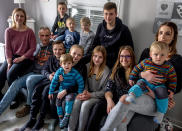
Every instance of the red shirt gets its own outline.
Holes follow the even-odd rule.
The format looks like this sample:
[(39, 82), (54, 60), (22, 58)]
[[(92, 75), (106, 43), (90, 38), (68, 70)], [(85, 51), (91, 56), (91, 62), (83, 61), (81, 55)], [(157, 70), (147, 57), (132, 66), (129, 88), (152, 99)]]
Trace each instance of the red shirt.
[(25, 31), (17, 31), (11, 28), (7, 28), (5, 31), (5, 46), (6, 58), (12, 58), (13, 54), (14, 55), (24, 56), (23, 55), (28, 59), (34, 60), (33, 59), (33, 54), (36, 48), (36, 38), (34, 32), (29, 28)]

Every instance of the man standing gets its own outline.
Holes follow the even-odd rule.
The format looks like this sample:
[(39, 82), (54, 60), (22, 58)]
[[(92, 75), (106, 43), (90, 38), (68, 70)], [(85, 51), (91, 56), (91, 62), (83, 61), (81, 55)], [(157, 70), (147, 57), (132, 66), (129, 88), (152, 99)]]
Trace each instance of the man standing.
[(106, 48), (107, 52), (107, 64), (109, 67), (111, 69), (116, 61), (120, 46), (125, 45), (130, 45), (133, 49), (133, 43), (131, 34), (127, 26), (122, 23), (121, 18), (120, 20), (117, 16), (117, 8), (115, 3), (111, 2), (107, 2), (104, 6), (104, 19), (102, 23), (100, 23), (97, 29), (96, 34), (94, 41), (94, 47), (98, 45), (102, 45)]

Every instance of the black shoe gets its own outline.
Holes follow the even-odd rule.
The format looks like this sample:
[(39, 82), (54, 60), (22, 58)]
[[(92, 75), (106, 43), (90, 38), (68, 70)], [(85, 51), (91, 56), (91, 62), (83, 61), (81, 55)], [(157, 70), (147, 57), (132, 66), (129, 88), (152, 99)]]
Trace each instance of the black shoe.
[(48, 127), (48, 131), (55, 131), (55, 128), (58, 123), (58, 119), (52, 119)]
[(30, 128), (34, 127), (35, 123), (36, 123), (36, 119), (32, 119), (30, 118), (27, 122), (20, 130), (21, 131), (25, 131), (27, 129), (25, 128)]
[(10, 109), (14, 109), (18, 108), (19, 104), (19, 102), (17, 101), (12, 101), (10, 105)]
[(39, 131), (44, 125), (44, 120), (38, 120), (35, 124), (32, 129), (32, 131)]

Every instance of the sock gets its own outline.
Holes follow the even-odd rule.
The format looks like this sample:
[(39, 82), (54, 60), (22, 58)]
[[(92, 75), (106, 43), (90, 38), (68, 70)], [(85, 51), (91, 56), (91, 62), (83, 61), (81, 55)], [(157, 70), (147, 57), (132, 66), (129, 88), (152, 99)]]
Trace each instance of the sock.
[(135, 103), (135, 95), (131, 93), (129, 93), (129, 94), (126, 98), (125, 100), (128, 102), (133, 103)]
[(157, 116), (154, 116), (153, 121), (158, 124), (160, 124), (162, 122), (164, 115), (164, 113), (158, 112), (157, 111)]

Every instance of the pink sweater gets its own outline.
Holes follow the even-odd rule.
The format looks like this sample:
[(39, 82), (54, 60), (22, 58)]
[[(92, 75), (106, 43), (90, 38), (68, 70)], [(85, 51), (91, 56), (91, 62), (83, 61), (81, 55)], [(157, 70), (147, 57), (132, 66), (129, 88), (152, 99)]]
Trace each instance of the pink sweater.
[(25, 31), (20, 32), (20, 31), (13, 30), (12, 28), (7, 28), (5, 31), (5, 44), (6, 58), (12, 58), (13, 55), (17, 55), (21, 56), (23, 55), (28, 59), (34, 60), (33, 59), (33, 54), (36, 48), (36, 38), (34, 32), (29, 28)]

